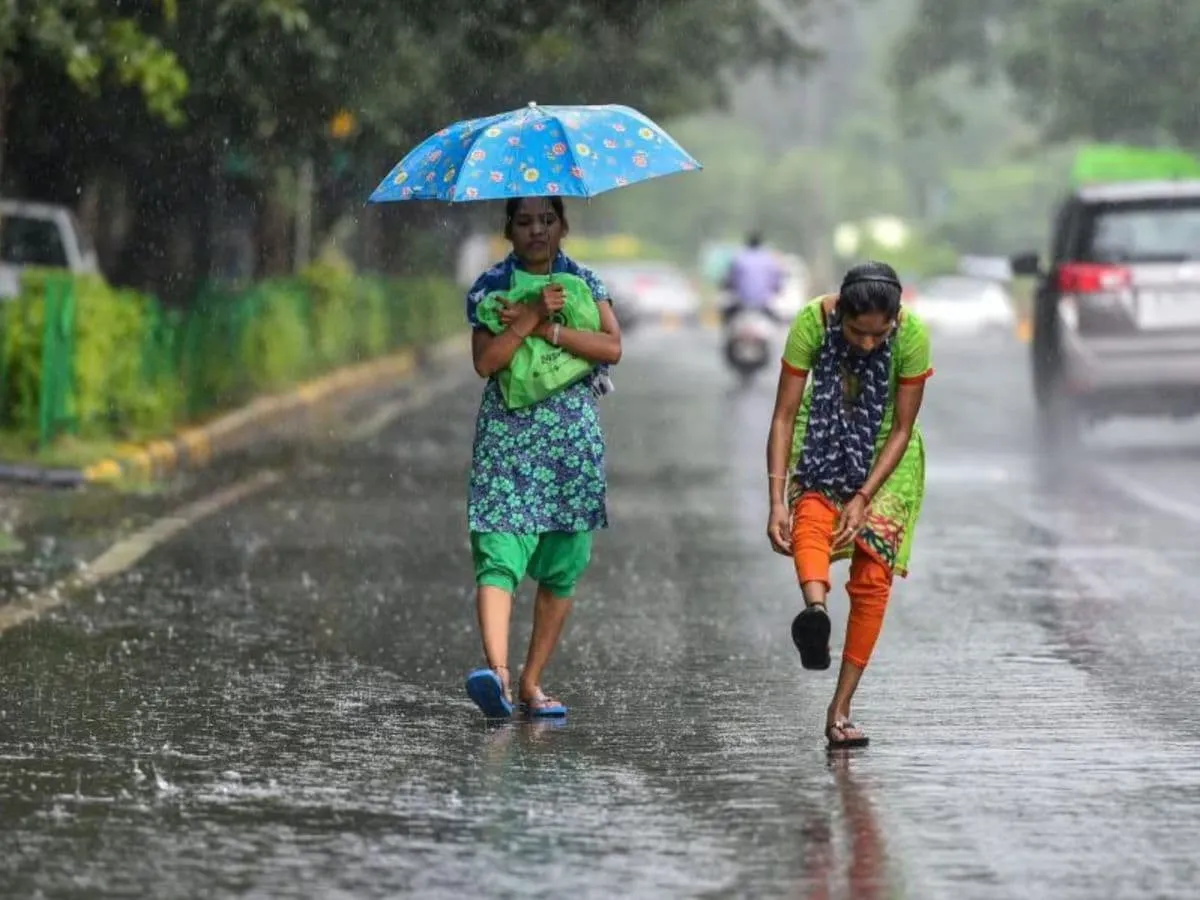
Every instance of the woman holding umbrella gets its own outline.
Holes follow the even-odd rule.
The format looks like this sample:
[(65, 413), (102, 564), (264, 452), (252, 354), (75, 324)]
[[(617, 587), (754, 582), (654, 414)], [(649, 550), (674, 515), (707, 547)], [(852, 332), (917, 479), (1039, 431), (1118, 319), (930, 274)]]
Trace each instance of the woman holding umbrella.
[[(527, 573), (537, 584), (532, 634), (517, 693), (523, 709), (534, 716), (565, 716), (567, 707), (541, 690), (541, 675), (559, 639), (578, 582), (590, 563), (593, 531), (607, 526), (604, 441), (596, 401), (608, 388), (602, 371), (529, 407), (507, 410), (496, 377), (527, 337), (538, 336), (599, 367), (618, 363), (622, 353), (620, 328), (605, 287), (595, 275), (566, 256), (559, 247), (569, 228), (561, 197), (510, 199), (506, 204), (504, 234), (513, 247), (509, 257), (480, 276), (468, 294), (467, 317), (473, 329), (472, 350), (476, 373), (488, 380), (478, 414), (470, 480), (468, 518), (477, 589), (477, 612), (487, 666), (468, 675), (467, 692), (486, 715), (493, 718), (512, 715), (512, 699), (508, 660), (509, 627), (514, 593)], [(573, 330), (550, 320), (563, 306), (562, 287), (550, 284), (536, 304), (513, 304), (500, 314), (505, 329), (496, 335), (480, 323), (476, 309), (487, 294), (507, 290), (516, 267), (534, 274), (569, 273), (586, 281), (600, 312), (600, 331)]]
[(837, 294), (812, 301), (797, 316), (788, 335), (768, 442), (767, 456), (770, 491), (769, 541), (776, 552), (792, 557), (806, 606), (792, 624), (792, 636), (806, 669), (828, 669), (830, 622), (826, 609), (831, 559), (851, 559), (849, 584), (850, 610), (837, 686), (826, 715), (825, 732), (831, 747), (864, 747), (869, 740), (850, 718), (851, 702), (880, 633), (895, 574), (905, 575), (924, 488), (924, 443), (917, 423), (926, 381), (932, 374), (929, 333), (912, 311), (901, 309), (901, 285), (892, 267), (872, 261), (849, 270)]
[[(513, 696), (508, 661), (508, 639), (513, 595), (526, 574), (538, 583), (532, 639), (517, 687), (517, 698), (532, 716), (564, 716), (567, 707), (542, 691), (541, 675), (559, 639), (577, 583), (590, 561), (593, 531), (607, 526), (604, 440), (596, 400), (611, 387), (605, 370), (621, 358), (621, 333), (604, 284), (561, 252), (560, 243), (568, 230), (562, 196), (589, 197), (654, 178), (700, 170), (701, 165), (650, 119), (626, 105), (540, 106), (532, 102), (525, 108), (456, 123), (430, 136), (400, 161), (371, 195), (371, 202), (438, 200), (453, 202), (505, 200), (505, 232), (513, 253), (478, 278), (466, 301), (475, 370), (487, 381), (477, 419), (468, 506), (469, 529), (475, 572), (477, 612), (487, 666), (469, 674), (466, 691), (487, 716), (502, 718), (513, 714)], [(596, 364), (591, 376), (553, 393), (530, 406), (508, 409), (498, 378), (530, 336), (542, 337), (575, 357)], [(550, 318), (564, 308), (564, 291), (552, 283), (535, 303), (503, 306), (499, 333), (479, 320), (480, 304), (508, 291), (518, 268), (532, 274), (565, 273), (585, 281), (599, 312), (599, 331), (570, 328)]]

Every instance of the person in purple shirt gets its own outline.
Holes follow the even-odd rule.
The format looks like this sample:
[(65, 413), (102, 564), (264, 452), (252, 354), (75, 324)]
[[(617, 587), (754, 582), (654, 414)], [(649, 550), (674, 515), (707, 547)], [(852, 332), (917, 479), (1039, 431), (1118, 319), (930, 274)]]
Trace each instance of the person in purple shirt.
[(772, 251), (763, 245), (761, 234), (753, 233), (748, 237), (746, 245), (734, 258), (724, 281), (724, 287), (731, 295), (730, 302), (723, 311), (723, 319), (726, 324), (741, 309), (757, 309), (777, 321), (782, 319), (771, 306), (782, 287), (784, 282), (784, 271)]

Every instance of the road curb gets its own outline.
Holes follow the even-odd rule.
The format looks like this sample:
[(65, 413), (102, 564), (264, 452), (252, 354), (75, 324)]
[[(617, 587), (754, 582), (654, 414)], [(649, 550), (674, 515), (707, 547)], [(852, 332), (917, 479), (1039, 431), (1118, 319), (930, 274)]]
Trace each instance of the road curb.
[(78, 469), (46, 468), (29, 465), (0, 463), (0, 482), (12, 482), (50, 487), (76, 487), (92, 484), (111, 484), (127, 478), (147, 479), (167, 476), (178, 470), (199, 468), (224, 455), (252, 444), (272, 429), (333, 402), (377, 389), (387, 383), (408, 380), (433, 365), (464, 352), (470, 336), (457, 336), (423, 352), (408, 350), (360, 364), (340, 368), (281, 393), (261, 396), (208, 422), (184, 427), (170, 437), (120, 447), (113, 455)]

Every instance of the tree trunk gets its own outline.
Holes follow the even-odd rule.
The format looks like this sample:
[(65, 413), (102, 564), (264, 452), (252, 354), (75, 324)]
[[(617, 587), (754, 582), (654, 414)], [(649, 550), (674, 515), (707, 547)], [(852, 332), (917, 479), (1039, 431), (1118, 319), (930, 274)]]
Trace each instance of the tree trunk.
[(6, 181), (7, 172), (6, 168), (10, 117), (12, 110), (14, 89), (17, 85), (18, 76), (8, 69), (0, 55), (0, 196), (8, 196), (11, 187)]
[(10, 87), (8, 74), (4, 71), (2, 60), (0, 63), (0, 195), (6, 194), (4, 179), (4, 160), (7, 141), (7, 127)]
[(289, 215), (275, 185), (271, 184), (262, 189), (259, 198), (259, 212), (258, 235), (259, 252), (258, 259), (259, 277), (281, 277), (290, 273), (290, 252), (291, 236), (289, 226)]
[(380, 211), (377, 205), (368, 205), (359, 213), (358, 222), (360, 251), (358, 265), (362, 270), (370, 272), (379, 272), (382, 268)]

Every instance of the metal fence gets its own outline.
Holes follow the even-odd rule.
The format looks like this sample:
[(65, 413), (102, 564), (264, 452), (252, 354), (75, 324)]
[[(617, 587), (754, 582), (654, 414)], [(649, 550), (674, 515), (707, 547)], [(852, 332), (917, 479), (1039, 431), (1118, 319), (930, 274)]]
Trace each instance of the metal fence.
[(43, 449), (65, 433), (126, 439), (157, 431), (237, 405), (257, 394), (281, 388), (338, 367), (444, 338), (461, 326), (462, 297), (451, 282), (440, 279), (392, 279), (334, 276), (264, 281), (240, 292), (207, 285), (186, 309), (169, 309), (150, 296), (115, 290), (100, 281), (58, 272), (41, 272), (27, 278), (21, 295), (0, 309), (0, 428), (26, 436)]

